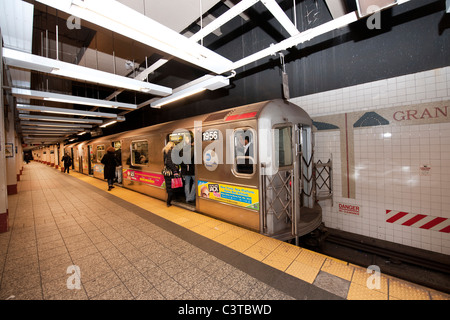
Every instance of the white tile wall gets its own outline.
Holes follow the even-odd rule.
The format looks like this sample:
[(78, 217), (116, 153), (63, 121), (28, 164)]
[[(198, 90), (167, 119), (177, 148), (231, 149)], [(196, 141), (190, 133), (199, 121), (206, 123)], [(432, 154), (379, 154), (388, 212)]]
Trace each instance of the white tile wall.
[[(450, 218), (450, 122), (437, 124), (367, 127), (354, 129), (354, 142), (356, 178), (356, 199), (343, 198), (341, 187), (341, 168), (340, 131), (317, 131), (315, 137), (315, 161), (319, 160), (326, 162), (331, 157), (333, 161), (333, 182), (334, 204), (329, 200), (321, 201), (325, 225), (334, 228), (406, 245), (450, 255), (450, 234), (441, 232), (387, 223), (385, 217), (387, 209)], [(384, 108), (439, 101), (450, 100), (450, 66), (443, 68), (402, 76), (291, 99), (292, 102), (302, 107), (312, 118), (320, 116), (365, 110), (373, 111)], [(361, 216), (340, 214), (337, 210), (336, 202), (361, 205)], [(427, 176), (419, 175), (419, 168), (423, 165), (431, 165), (431, 174)]]
[(373, 110), (404, 105), (447, 100), (450, 96), (450, 66), (444, 68), (436, 69), (427, 71), (358, 85), (305, 96), (293, 98), (290, 101), (300, 106), (313, 117), (347, 112), (366, 110)]

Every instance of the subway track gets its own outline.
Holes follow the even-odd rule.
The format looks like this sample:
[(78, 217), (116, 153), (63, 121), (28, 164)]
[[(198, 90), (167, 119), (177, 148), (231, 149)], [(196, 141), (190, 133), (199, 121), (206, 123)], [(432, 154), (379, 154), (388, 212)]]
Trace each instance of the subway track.
[(317, 252), (350, 262), (363, 267), (374, 265), (379, 267), (382, 274), (389, 275), (440, 291), (450, 293), (450, 257), (446, 255), (427, 251), (353, 234), (333, 229), (328, 229), (329, 233), (321, 246), (312, 247), (305, 243), (301, 244)]

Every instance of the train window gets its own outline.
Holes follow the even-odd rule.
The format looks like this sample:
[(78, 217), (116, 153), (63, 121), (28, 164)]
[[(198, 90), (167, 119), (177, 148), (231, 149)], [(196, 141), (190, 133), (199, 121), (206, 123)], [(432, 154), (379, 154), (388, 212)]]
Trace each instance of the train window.
[[(191, 144), (194, 140), (193, 139), (193, 135), (191, 131), (181, 130), (175, 130), (173, 133), (168, 135), (166, 141), (170, 141), (175, 143), (175, 146), (172, 152), (172, 159), (175, 164), (181, 164), (182, 162), (186, 164), (190, 164), (194, 160), (190, 158), (185, 158), (183, 155), (185, 151), (189, 150), (191, 148)], [(193, 152), (188, 154), (193, 157)]]
[(149, 151), (148, 145), (148, 141), (144, 140), (139, 140), (141, 141), (132, 141), (131, 146), (131, 164), (134, 165), (147, 165), (148, 163)]
[(96, 159), (99, 164), (105, 153), (105, 145), (99, 145), (97, 146)]
[(255, 153), (254, 136), (253, 131), (249, 129), (247, 130), (242, 129), (234, 130), (233, 142), (234, 140), (234, 169), (236, 173), (243, 174), (253, 174), (255, 165), (254, 154)]
[(188, 131), (179, 131), (168, 135), (168, 137), (167, 141), (171, 141), (175, 143), (175, 145), (177, 145), (182, 142), (190, 143), (190, 141), (193, 141), (193, 136), (192, 132)]
[(117, 162), (121, 165), (122, 161), (121, 154), (121, 141), (116, 141), (114, 142), (113, 143), (113, 147), (114, 147), (116, 152), (115, 153)]
[(288, 126), (284, 127), (275, 128), (274, 132), (275, 136), (275, 163), (280, 167), (288, 166), (292, 165), (293, 161), (292, 146), (292, 126)]

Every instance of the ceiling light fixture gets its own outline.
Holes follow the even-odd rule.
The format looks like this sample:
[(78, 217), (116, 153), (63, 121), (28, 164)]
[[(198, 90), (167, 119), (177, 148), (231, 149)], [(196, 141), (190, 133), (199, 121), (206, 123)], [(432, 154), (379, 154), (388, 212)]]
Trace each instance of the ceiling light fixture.
[(30, 133), (26, 133), (23, 135), (32, 136), (49, 136), (47, 137), (54, 136), (68, 136), (71, 134), (69, 133), (63, 133), (65, 134), (50, 132), (28, 132)]
[(17, 110), (28, 111), (57, 114), (73, 115), (84, 116), (98, 117), (111, 118), (116, 118), (117, 116), (116, 114), (104, 113), (100, 112), (86, 111), (71, 109), (60, 108), (56, 108), (44, 106), (27, 105), (21, 104), (17, 104)]
[(44, 127), (40, 127), (32, 126), (22, 125), (22, 131), (43, 131), (62, 132), (80, 132), (86, 130), (83, 128), (60, 128)]
[(80, 124), (78, 123), (76, 124), (52, 122), (33, 121), (25, 120), (21, 120), (20, 123), (23, 126), (34, 126), (56, 128), (84, 128), (88, 129), (93, 127), (93, 125), (85, 124)]
[(121, 76), (98, 70), (60, 61), (39, 56), (7, 48), (3, 48), (3, 56), (6, 64), (10, 66), (44, 72), (69, 78), (90, 82), (142, 92), (160, 96), (166, 96), (172, 93), (172, 89), (170, 88), (150, 83)]
[(133, 110), (138, 108), (135, 104), (130, 104), (118, 102), (102, 100), (95, 99), (76, 96), (67, 95), (48, 92), (25, 89), (19, 88), (11, 88), (12, 95), (16, 97), (28, 98), (49, 101), (59, 102), (73, 104), (86, 105), (100, 107), (110, 108), (133, 109)]
[(87, 123), (100, 124), (104, 122), (101, 120), (92, 119), (84, 118), (83, 119), (79, 118), (57, 117), (43, 116), (38, 115), (20, 114), (19, 113), (19, 118), (22, 119), (28, 120), (49, 121), (61, 122), (82, 123)]
[(80, 131), (66, 131), (62, 132), (48, 131), (42, 130), (44, 131), (27, 130), (23, 130), (22, 133), (24, 135), (40, 135), (44, 134), (48, 135), (65, 136), (77, 133)]
[[(146, 16), (117, 1), (109, 1), (105, 5), (105, 1), (91, 0), (36, 0), (44, 4), (85, 20), (144, 44), (157, 49), (218, 74), (222, 73), (224, 66), (231, 64), (231, 61), (209, 49), (197, 43), (190, 40), (184, 36)], [(104, 9), (107, 4), (108, 10)]]
[(215, 90), (229, 85), (229, 78), (222, 76), (213, 76), (207, 75), (197, 80), (192, 82), (173, 90), (173, 94), (169, 96), (159, 99), (155, 101), (150, 104), (152, 108), (158, 108), (164, 105), (187, 97), (206, 90)]
[(117, 123), (117, 121), (111, 121), (107, 122), (100, 126), (102, 128), (104, 128), (110, 125)]

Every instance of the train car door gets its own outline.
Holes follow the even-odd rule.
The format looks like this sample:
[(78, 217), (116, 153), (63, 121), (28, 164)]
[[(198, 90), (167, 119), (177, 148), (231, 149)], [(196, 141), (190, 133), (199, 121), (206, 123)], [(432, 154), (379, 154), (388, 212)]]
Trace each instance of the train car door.
[(296, 143), (296, 128), (291, 124), (286, 123), (279, 125), (274, 125), (272, 132), (272, 148), (274, 163), (270, 167), (264, 166), (264, 172), (261, 178), (263, 198), (263, 228), (266, 233), (281, 239), (296, 237), (296, 224), (299, 214), (299, 185), (298, 187), (299, 179), (295, 179), (298, 175), (298, 157)]
[(71, 152), (72, 166), (72, 170), (74, 170), (75, 166), (74, 156), (74, 152), (73, 148), (70, 148)]
[(79, 148), (76, 145), (74, 152), (74, 157), (73, 161), (74, 165), (74, 170), (80, 173), (82, 173), (81, 159), (82, 159), (81, 153)]
[(95, 151), (95, 152), (92, 157), (92, 161), (93, 175), (95, 178), (104, 179), (104, 175), (103, 164), (101, 164), (101, 161), (103, 157), (106, 152), (106, 148), (105, 144), (97, 144), (92, 147)]
[[(179, 130), (178, 132), (177, 130), (172, 133), (166, 136), (166, 142), (170, 141), (175, 143), (174, 151), (172, 151), (172, 155), (176, 154), (178, 156), (182, 157), (182, 159), (177, 159), (181, 162), (180, 165), (180, 169), (183, 167), (187, 169), (186, 165), (187, 166), (194, 166), (193, 160), (193, 154), (194, 150), (193, 145), (191, 148), (191, 144), (193, 141), (193, 135), (192, 131)], [(190, 210), (195, 210), (195, 202), (192, 201), (188, 202), (186, 200), (186, 192), (195, 199), (196, 185), (196, 180), (185, 177), (184, 176), (183, 187), (181, 188), (174, 189), (174, 197), (173, 202), (180, 206), (181, 206)], [(190, 157), (185, 158), (183, 154), (184, 151), (190, 151)], [(183, 163), (185, 159), (188, 163)], [(186, 183), (188, 183), (187, 190), (186, 187)]]
[(87, 148), (87, 165), (88, 175), (89, 175), (93, 176), (94, 172), (93, 167), (93, 147), (92, 145), (88, 145)]
[(86, 167), (85, 162), (87, 158), (87, 156), (86, 147), (84, 146), (80, 148), (80, 173), (86, 174), (88, 173), (87, 169), (87, 165)]
[(113, 141), (113, 146), (115, 149), (115, 151), (116, 159), (119, 164), (118, 168), (117, 166), (116, 169), (116, 175), (117, 183), (121, 185), (122, 185), (123, 174), (122, 165), (122, 141)]

